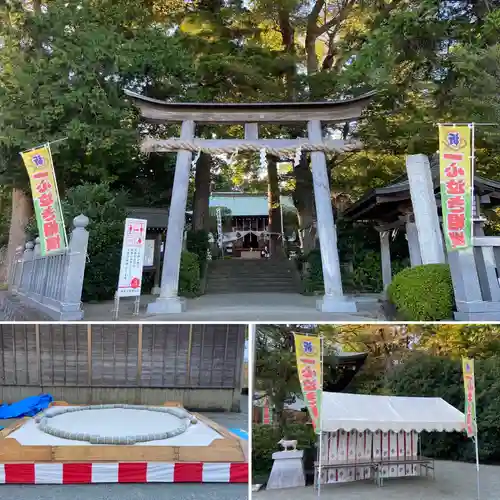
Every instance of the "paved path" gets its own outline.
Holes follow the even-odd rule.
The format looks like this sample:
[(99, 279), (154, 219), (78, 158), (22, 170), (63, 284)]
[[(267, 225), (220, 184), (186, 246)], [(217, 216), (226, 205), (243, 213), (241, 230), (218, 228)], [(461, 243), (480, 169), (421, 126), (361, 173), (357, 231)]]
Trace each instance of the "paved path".
[[(123, 321), (192, 321), (257, 322), (292, 322), (308, 323), (318, 321), (368, 321), (376, 319), (385, 319), (381, 314), (376, 295), (367, 294), (356, 298), (358, 306), (358, 313), (321, 313), (314, 308), (318, 297), (289, 293), (244, 293), (240, 294), (215, 294), (207, 295), (194, 299), (187, 299), (187, 311), (181, 314), (159, 315), (148, 315), (146, 309), (148, 303), (155, 300), (155, 296), (142, 296), (139, 316), (133, 316), (133, 299), (121, 300), (119, 319)], [(84, 304), (85, 320), (90, 321), (112, 320), (113, 301), (108, 301), (96, 304)]]
[[(345, 500), (399, 500), (403, 499), (414, 500), (472, 500), (477, 499), (476, 488), (476, 465), (457, 462), (439, 461), (436, 465), (436, 480), (425, 478), (412, 478), (390, 479), (385, 482), (383, 487), (379, 488), (370, 482), (352, 483), (324, 486), (320, 496), (324, 500), (340, 499)], [(311, 487), (282, 490), (264, 491), (252, 494), (253, 500), (317, 500), (317, 492)], [(481, 499), (486, 500), (500, 499), (500, 466), (481, 466), (480, 470), (481, 492)]]
[[(4, 485), (0, 486), (0, 499), (17, 500), (248, 500), (248, 485), (244, 484), (134, 484), (127, 485), (115, 484), (101, 485), (69, 485), (65, 486), (53, 485)], [(241, 413), (208, 412), (203, 414), (226, 428), (238, 428), (248, 431), (248, 396), (242, 396), (241, 403)], [(8, 421), (0, 421), (4, 426)]]

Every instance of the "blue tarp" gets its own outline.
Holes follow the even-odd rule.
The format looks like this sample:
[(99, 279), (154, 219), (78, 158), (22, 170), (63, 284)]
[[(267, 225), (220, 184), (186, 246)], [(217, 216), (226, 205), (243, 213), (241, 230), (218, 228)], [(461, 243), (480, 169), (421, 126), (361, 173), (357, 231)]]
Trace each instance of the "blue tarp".
[(241, 429), (232, 428), (228, 430), (240, 438), (246, 440), (248, 440), (248, 433), (245, 431)]
[(0, 406), (0, 419), (6, 419), (19, 418), (27, 416), (32, 416), (49, 407), (50, 403), (53, 401), (53, 397), (49, 394), (41, 394), (43, 395), (29, 397), (15, 403), (9, 404), (11, 405), (5, 404)]

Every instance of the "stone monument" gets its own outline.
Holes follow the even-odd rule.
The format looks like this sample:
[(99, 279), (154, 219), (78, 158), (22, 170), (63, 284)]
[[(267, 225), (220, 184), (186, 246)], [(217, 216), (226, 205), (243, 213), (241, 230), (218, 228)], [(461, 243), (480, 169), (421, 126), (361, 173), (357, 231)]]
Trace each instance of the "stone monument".
[[(281, 440), (278, 444), (282, 445), (285, 451), (276, 452), (272, 454), (273, 462), (273, 467), (267, 485), (267, 489), (279, 489), (305, 486), (305, 477), (303, 461), (304, 451), (296, 449), (297, 441), (289, 441)], [(293, 449), (288, 450), (289, 446)]]

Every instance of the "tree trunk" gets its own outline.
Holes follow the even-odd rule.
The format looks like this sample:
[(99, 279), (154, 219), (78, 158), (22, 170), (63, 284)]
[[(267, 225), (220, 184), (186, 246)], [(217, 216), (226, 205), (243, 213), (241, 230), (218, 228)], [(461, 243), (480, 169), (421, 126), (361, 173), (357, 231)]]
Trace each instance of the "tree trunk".
[(193, 215), (192, 224), (193, 230), (198, 231), (203, 230), (208, 231), (209, 221), (209, 209), (210, 187), (212, 159), (209, 154), (202, 153), (199, 158), (196, 166), (195, 179), (195, 188), (193, 206)]
[(314, 194), (312, 177), (312, 173), (309, 167), (308, 157), (304, 153), (298, 166), (294, 166), (294, 170), (296, 182), (295, 189), (293, 195), (294, 203), (297, 210), (299, 223), (299, 235), (303, 253), (306, 254), (315, 248), (316, 242), (316, 229), (314, 226)]
[(11, 220), (9, 232), (9, 239), (7, 255), (7, 263), (8, 269), (10, 272), (10, 267), (14, 259), (17, 247), (25, 245), (26, 237), (25, 228), (33, 214), (33, 206), (31, 198), (22, 190), (14, 188), (12, 192), (12, 207)]
[(280, 245), (281, 240), (280, 236), (281, 232), (280, 192), (279, 188), (277, 164), (277, 158), (272, 156), (268, 155), (267, 159), (268, 163), (268, 192), (269, 214), (269, 229), (270, 233), (269, 244), (269, 250), (272, 258), (278, 258), (282, 257)]

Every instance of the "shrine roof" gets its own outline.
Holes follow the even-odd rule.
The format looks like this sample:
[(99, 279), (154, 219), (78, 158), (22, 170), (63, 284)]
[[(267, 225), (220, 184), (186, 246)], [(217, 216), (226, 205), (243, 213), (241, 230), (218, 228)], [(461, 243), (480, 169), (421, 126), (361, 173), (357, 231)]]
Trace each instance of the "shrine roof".
[[(169, 212), (168, 208), (140, 207), (127, 207), (127, 216), (132, 218), (143, 219), (147, 220), (147, 230), (163, 230), (167, 228), (168, 224), (168, 218)], [(186, 220), (190, 220), (192, 213), (186, 211)]]
[[(378, 220), (386, 222), (393, 221), (400, 215), (411, 210), (411, 198), (408, 178), (406, 174), (399, 177), (392, 183), (386, 186), (369, 190), (356, 202), (345, 210), (342, 215), (349, 220)], [(474, 175), (474, 192), (479, 195), (489, 197), (480, 201), (482, 205), (496, 206), (500, 205), (500, 182)], [(436, 155), (431, 158), (430, 164), (434, 190), (438, 204), (440, 208), (440, 192), (439, 169), (438, 157)]]
[(125, 94), (134, 101), (139, 108), (144, 119), (150, 122), (181, 122), (187, 120), (192, 120), (198, 123), (226, 123), (279, 122), (284, 123), (305, 122), (311, 120), (320, 120), (327, 123), (343, 122), (360, 118), (363, 111), (368, 105), (376, 93), (376, 90), (359, 96), (338, 101), (306, 102), (278, 102), (256, 103), (220, 103), (216, 102), (204, 103), (172, 102), (151, 98), (125, 89)]
[[(248, 216), (252, 217), (259, 216), (268, 216), (269, 212), (268, 195), (260, 193), (254, 194), (250, 194), (238, 192), (215, 192), (210, 195), (209, 204), (210, 207), (225, 207), (230, 210), (232, 216)], [(288, 196), (281, 196), (281, 202), (285, 210), (295, 210), (292, 198)]]

